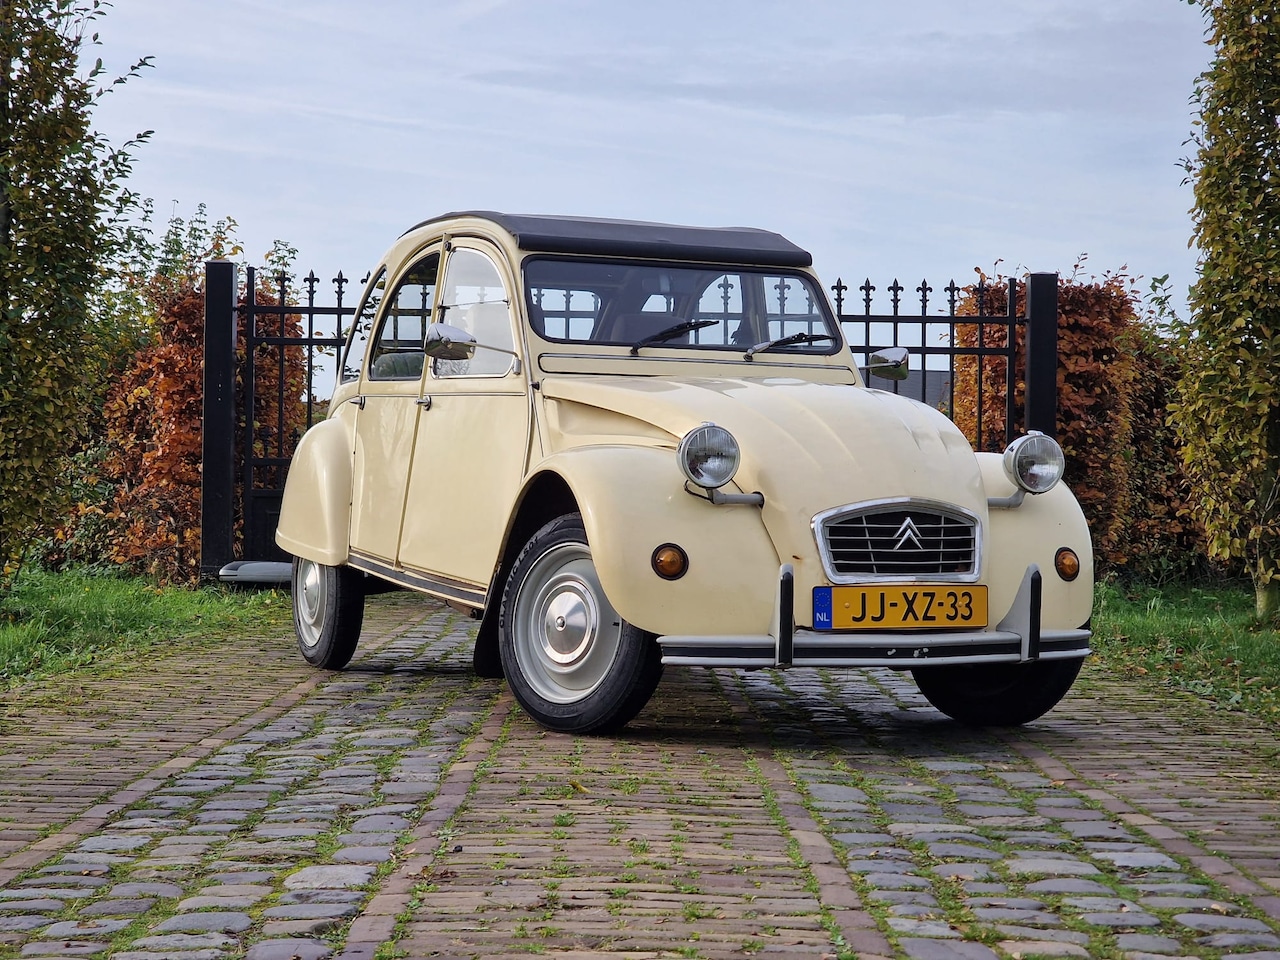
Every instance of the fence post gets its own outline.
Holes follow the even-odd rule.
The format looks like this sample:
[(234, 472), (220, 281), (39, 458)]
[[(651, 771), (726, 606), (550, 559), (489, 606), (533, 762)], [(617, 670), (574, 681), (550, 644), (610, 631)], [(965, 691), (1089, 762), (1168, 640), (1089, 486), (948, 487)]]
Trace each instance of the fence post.
[(1025, 421), (1026, 431), (1037, 430), (1056, 440), (1057, 414), (1057, 360), (1058, 278), (1056, 273), (1032, 273), (1028, 279), (1026, 298)]
[(235, 369), (237, 266), (230, 261), (216, 260), (205, 263), (205, 308), (203, 394), (201, 537), (201, 578), (216, 578), (221, 568), (234, 560), (235, 396)]

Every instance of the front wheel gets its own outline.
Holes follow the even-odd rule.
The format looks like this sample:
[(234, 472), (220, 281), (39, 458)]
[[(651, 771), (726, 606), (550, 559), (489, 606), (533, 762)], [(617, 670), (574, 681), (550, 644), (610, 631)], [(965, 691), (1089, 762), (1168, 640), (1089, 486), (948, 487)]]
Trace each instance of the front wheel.
[(503, 670), (517, 701), (540, 724), (556, 731), (580, 733), (612, 731), (622, 727), (640, 711), (654, 692), (662, 674), (661, 652), (654, 636), (624, 621), (610, 603), (599, 583), (580, 514), (565, 515), (545, 525), (530, 539), (517, 558), (503, 592), (499, 629), (499, 645)]
[(340, 670), (348, 664), (355, 651), (361, 630), (364, 610), (364, 593), (362, 575), (345, 566), (329, 566), (299, 557), (293, 559), (291, 588), (294, 626), (299, 650), (308, 663), (321, 668)]
[(921, 692), (934, 707), (955, 720), (971, 726), (1016, 726), (1035, 720), (1057, 705), (1070, 689), (1081, 669), (1082, 658), (1019, 664), (983, 664), (923, 667), (911, 671)]

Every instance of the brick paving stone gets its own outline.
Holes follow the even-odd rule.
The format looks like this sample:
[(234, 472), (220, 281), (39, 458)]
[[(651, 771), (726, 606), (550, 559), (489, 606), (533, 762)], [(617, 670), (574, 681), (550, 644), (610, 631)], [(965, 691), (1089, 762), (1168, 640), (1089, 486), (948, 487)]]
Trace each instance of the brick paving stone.
[(12, 888), (8, 890), (0, 891), (0, 901), (24, 902), (45, 899), (72, 900), (85, 898), (93, 896), (96, 891), (78, 888), (46, 887), (32, 887), (30, 888)]
[(1132, 928), (1149, 928), (1161, 926), (1161, 921), (1158, 917), (1139, 911), (1130, 912), (1087, 912), (1082, 914), (1081, 918), (1087, 923), (1098, 926), (1123, 929)]
[(251, 925), (251, 918), (246, 913), (221, 911), (206, 912), (176, 915), (160, 922), (154, 929), (159, 932), (204, 932), (235, 933), (247, 930)]
[(155, 903), (155, 899), (145, 898), (138, 899), (109, 899), (96, 901), (85, 906), (78, 911), (78, 916), (82, 917), (115, 916), (135, 916), (143, 914), (150, 910)]
[(1205, 937), (1197, 938), (1197, 943), (1214, 949), (1225, 950), (1238, 950), (1247, 948), (1270, 947), (1280, 947), (1280, 937), (1271, 934), (1253, 933), (1218, 933)]
[(1034, 858), (1017, 858), (1005, 861), (1003, 867), (1013, 875), (1048, 875), (1060, 877), (1073, 876), (1091, 876), (1101, 874), (1099, 868), (1089, 863), (1077, 860)]
[(356, 916), (359, 912), (358, 904), (320, 903), (308, 903), (271, 907), (262, 911), (262, 916), (269, 919), (290, 920), (339, 919)]
[(143, 937), (134, 942), (134, 946), (143, 948), (143, 950), (159, 950), (177, 952), (189, 950), (222, 950), (239, 945), (239, 941), (222, 933), (208, 932), (206, 933), (163, 933), (150, 937)]
[(1100, 884), (1095, 884), (1095, 890), (1084, 894), (1072, 890), (1071, 895), (1062, 896), (1061, 903), (1081, 912), (1117, 912), (1141, 909), (1137, 903), (1116, 895), (1114, 891)]
[(1184, 948), (1179, 940), (1171, 937), (1140, 933), (1123, 933), (1116, 936), (1116, 945), (1121, 951), (1167, 955), (1182, 953)]
[(341, 889), (304, 889), (283, 894), (278, 898), (277, 902), (282, 905), (303, 903), (308, 904), (322, 903), (337, 904), (352, 904), (362, 902), (365, 898), (363, 892)]
[(1090, 944), (1090, 936), (1084, 932), (1054, 928), (1026, 927), (1014, 924), (994, 924), (991, 929), (1003, 937), (1027, 941), (1048, 941), (1073, 944), (1084, 946)]
[(66, 938), (70, 939), (112, 934), (127, 927), (131, 921), (127, 920), (97, 919), (91, 920), (82, 919), (54, 923), (41, 932), (42, 937), (50, 939)]
[(1238, 913), (1241, 908), (1237, 905), (1226, 901), (1201, 898), (1166, 896), (1147, 896), (1141, 898), (1139, 902), (1142, 906), (1155, 909), (1186, 911), (1204, 911), (1216, 913)]
[(1267, 924), (1251, 918), (1208, 914), (1184, 914), (1174, 916), (1174, 921), (1195, 931), (1242, 931), (1254, 933), (1267, 933), (1270, 929)]
[(237, 910), (248, 909), (259, 901), (262, 897), (248, 896), (195, 896), (179, 901), (175, 908), (178, 912), (184, 912), (204, 910)]
[(0, 916), (0, 932), (27, 932), (47, 927), (51, 924), (51, 919), (43, 915), (18, 915), (14, 916)]
[(962, 935), (961, 931), (944, 921), (922, 920), (909, 917), (891, 917), (888, 921), (889, 926), (896, 934), (909, 937), (941, 939), (945, 940), (960, 939)]
[(322, 865), (306, 867), (285, 878), (284, 883), (285, 887), (290, 890), (309, 889), (339, 889), (360, 887), (369, 882), (374, 872), (373, 867), (358, 865)]
[(970, 881), (994, 878), (997, 876), (990, 864), (983, 863), (945, 863), (935, 868), (934, 872), (943, 877)]
[(903, 938), (898, 942), (907, 955), (914, 960), (998, 960), (998, 954), (989, 948), (977, 943), (942, 940)]
[(972, 910), (976, 919), (986, 921), (1025, 924), (1036, 926), (1059, 926), (1064, 921), (1058, 916), (1043, 910), (1003, 907), (978, 907)]
[(1157, 852), (1100, 852), (1095, 855), (1098, 859), (1108, 861), (1121, 868), (1139, 868), (1145, 870), (1177, 870), (1182, 868), (1174, 859)]
[(1210, 888), (1204, 884), (1178, 883), (1149, 883), (1139, 882), (1131, 885), (1137, 890), (1147, 893), (1170, 895), (1201, 895), (1210, 892)]
[(1050, 941), (1024, 941), (1008, 940), (1000, 943), (1000, 948), (1016, 960), (1021, 958), (1034, 956), (1039, 957), (1091, 957), (1089, 950), (1082, 946), (1070, 943)]
[(1000, 860), (1002, 855), (997, 852), (983, 847), (975, 846), (971, 844), (947, 843), (936, 842), (928, 844), (928, 850), (932, 856), (940, 858), (956, 858), (968, 860)]
[(9, 902), (0, 902), (0, 917), (10, 914), (19, 913), (28, 913), (32, 911), (61, 911), (65, 905), (61, 900), (42, 898), (31, 900), (17, 900)]
[(264, 940), (254, 945), (245, 953), (245, 960), (325, 960), (333, 954), (333, 949), (325, 942), (312, 939), (290, 938), (292, 939)]

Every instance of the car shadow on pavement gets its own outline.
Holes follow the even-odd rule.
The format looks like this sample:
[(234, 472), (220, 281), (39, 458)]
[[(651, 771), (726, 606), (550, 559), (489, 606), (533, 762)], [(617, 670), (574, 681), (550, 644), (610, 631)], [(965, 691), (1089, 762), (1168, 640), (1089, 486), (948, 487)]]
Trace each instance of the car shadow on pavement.
[(469, 664), (451, 661), (425, 663), (421, 662), (385, 661), (376, 660), (354, 662), (338, 673), (345, 675), (393, 675), (430, 677), (428, 676), (477, 677)]

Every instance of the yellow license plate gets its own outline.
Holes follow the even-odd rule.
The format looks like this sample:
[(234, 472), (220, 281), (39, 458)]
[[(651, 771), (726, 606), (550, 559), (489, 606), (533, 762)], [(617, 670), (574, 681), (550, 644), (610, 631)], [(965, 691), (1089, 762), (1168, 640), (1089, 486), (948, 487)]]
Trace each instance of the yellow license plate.
[(919, 628), (934, 629), (986, 627), (988, 621), (987, 586), (911, 585), (907, 586), (839, 586), (814, 588), (814, 628), (821, 630), (846, 630), (855, 629), (878, 630)]

